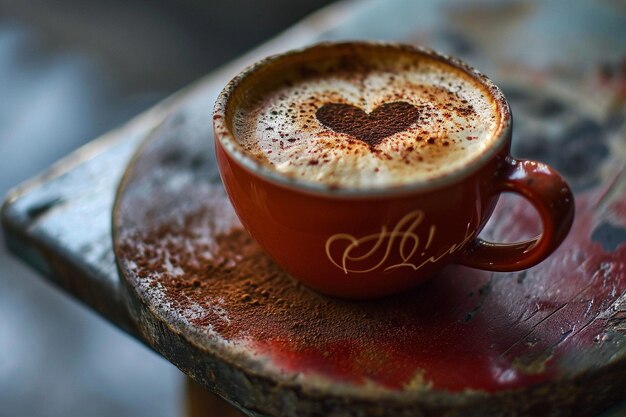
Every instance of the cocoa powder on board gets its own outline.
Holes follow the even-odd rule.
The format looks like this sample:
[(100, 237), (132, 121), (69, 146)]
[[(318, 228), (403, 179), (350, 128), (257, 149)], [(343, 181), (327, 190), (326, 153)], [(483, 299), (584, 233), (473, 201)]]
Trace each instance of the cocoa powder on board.
[[(409, 319), (415, 310), (401, 307), (402, 300), (412, 297), (410, 293), (375, 301), (357, 302), (327, 297), (305, 287), (279, 268), (237, 223), (227, 233), (211, 236), (211, 230), (206, 228), (208, 218), (214, 216), (211, 205), (183, 215), (181, 221), (167, 222), (127, 234), (120, 239), (120, 253), (124, 254), (124, 264), (133, 266), (132, 272), (139, 285), (146, 285), (153, 291), (161, 292), (162, 297), (154, 297), (163, 307), (173, 309), (175, 314), (186, 316), (191, 324), (200, 328), (210, 328), (225, 339), (279, 340), (288, 339), (293, 346), (322, 348), (328, 343), (339, 340), (359, 340), (369, 334), (377, 334), (384, 330), (396, 335), (409, 330), (406, 326), (394, 329), (394, 325)], [(207, 256), (198, 256), (199, 253), (211, 253)]]

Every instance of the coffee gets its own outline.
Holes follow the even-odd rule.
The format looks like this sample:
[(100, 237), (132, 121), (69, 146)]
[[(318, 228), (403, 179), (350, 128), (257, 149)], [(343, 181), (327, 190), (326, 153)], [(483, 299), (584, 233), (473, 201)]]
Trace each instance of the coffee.
[[(509, 107), (502, 93), (488, 78), (459, 61), (422, 48), (407, 45), (366, 42), (324, 43), (265, 59), (246, 69), (226, 86), (216, 101), (213, 119), (216, 158), (225, 189), (243, 226), (275, 262), (303, 283), (328, 295), (353, 298), (369, 298), (392, 294), (428, 280), (450, 262), (493, 271), (515, 271), (531, 267), (547, 257), (564, 239), (574, 219), (573, 193), (555, 170), (539, 161), (515, 160), (510, 154), (512, 123)], [(529, 240), (513, 243), (486, 242), (478, 236), (494, 210), (501, 190), (520, 194), (538, 210), (544, 228), (541, 234)]]
[(233, 132), (237, 141), (248, 155), (285, 176), (334, 187), (354, 189), (376, 189), (427, 181), (454, 173), (478, 158), (494, 142), (500, 121), (496, 100), (477, 78), (452, 64), (412, 50), (383, 49), (379, 52), (347, 48), (321, 60), (309, 55), (304, 58), (295, 57), (269, 73), (252, 75), (245, 96), (238, 97), (232, 120)]

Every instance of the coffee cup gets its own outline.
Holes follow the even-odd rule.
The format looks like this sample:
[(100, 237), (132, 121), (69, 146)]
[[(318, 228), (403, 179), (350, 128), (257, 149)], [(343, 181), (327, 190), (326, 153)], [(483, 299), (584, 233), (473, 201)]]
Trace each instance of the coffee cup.
[[(225, 189), (243, 226), (278, 265), (311, 288), (332, 296), (359, 299), (379, 297), (402, 291), (430, 279), (444, 266), (455, 263), (491, 271), (512, 271), (526, 269), (544, 260), (565, 239), (574, 219), (574, 198), (568, 185), (554, 169), (540, 162), (514, 159), (510, 154), (512, 118), (508, 104), (500, 89), (485, 76), (464, 63), (431, 50), (408, 45), (371, 42), (324, 43), (270, 57), (248, 67), (224, 88), (214, 108), (214, 132), (217, 160)], [(494, 243), (477, 236), (490, 217), (502, 192), (517, 193), (529, 201), (538, 212), (542, 225), (541, 235), (518, 243)]]

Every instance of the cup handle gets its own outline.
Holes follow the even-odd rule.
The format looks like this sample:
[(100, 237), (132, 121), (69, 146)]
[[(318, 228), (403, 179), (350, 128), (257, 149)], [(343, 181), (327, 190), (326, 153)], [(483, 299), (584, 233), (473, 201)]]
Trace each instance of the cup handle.
[(494, 192), (513, 192), (525, 197), (535, 208), (539, 214), (542, 222), (543, 230), (541, 234), (529, 240), (513, 243), (499, 243), (489, 242), (477, 237), (469, 244), (456, 262), (475, 268), (492, 271), (505, 272), (515, 271), (529, 268), (539, 263), (551, 254), (560, 244), (568, 234), (574, 219), (575, 207), (572, 191), (562, 177), (551, 167), (540, 162), (527, 160), (518, 160), (508, 157), (504, 168), (501, 172), (497, 181)]

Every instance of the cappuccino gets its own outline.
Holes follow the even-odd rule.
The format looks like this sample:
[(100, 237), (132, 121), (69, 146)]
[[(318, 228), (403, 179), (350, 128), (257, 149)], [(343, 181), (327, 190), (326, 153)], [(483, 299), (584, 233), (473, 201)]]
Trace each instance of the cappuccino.
[(318, 60), (310, 56), (299, 60), (297, 55), (278, 65), (270, 72), (251, 76), (245, 94), (237, 96), (231, 121), (235, 139), (247, 155), (284, 176), (337, 188), (360, 189), (378, 189), (428, 181), (458, 172), (480, 156), (495, 141), (500, 120), (496, 100), (477, 78), (460, 68), (437, 58), (411, 50), (382, 50), (378, 53), (356, 49), (345, 49), (334, 56)]
[[(330, 295), (353, 298), (369, 298), (388, 295), (425, 281), (450, 262), (501, 273), (529, 268), (546, 258), (564, 239), (573, 222), (575, 207), (570, 188), (554, 169), (538, 161), (518, 160), (510, 156), (512, 121), (509, 107), (500, 90), (487, 78), (462, 62), (426, 49), (406, 45), (363, 41), (338, 43), (323, 43), (262, 60), (242, 72), (223, 89), (215, 104), (213, 119), (216, 159), (226, 191), (243, 226), (281, 268), (307, 285)], [(520, 194), (538, 210), (544, 227), (542, 233), (532, 239), (514, 243), (486, 242), (478, 236), (495, 208), (501, 190)]]

